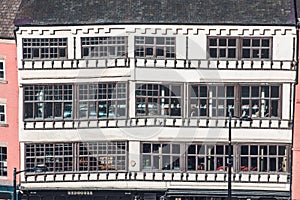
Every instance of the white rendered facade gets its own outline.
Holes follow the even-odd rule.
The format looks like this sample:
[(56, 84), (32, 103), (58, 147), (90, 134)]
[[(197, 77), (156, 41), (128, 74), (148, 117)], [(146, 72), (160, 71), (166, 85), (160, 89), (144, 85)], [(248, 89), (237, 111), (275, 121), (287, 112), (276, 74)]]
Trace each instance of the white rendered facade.
[[(133, 198), (129, 195), (154, 199), (162, 196), (172, 199), (185, 196), (222, 198), (227, 196), (227, 172), (226, 167), (228, 136), (228, 108), (233, 108), (232, 114), (239, 117), (232, 120), (233, 168), (232, 184), (233, 196), (240, 198), (278, 197), (283, 199), (288, 198), (290, 187), (290, 175), (294, 86), (296, 75), (295, 55), (296, 28), (291, 26), (212, 26), (180, 25), (96, 25), (94, 26), (81, 26), (21, 27), (16, 31), (19, 75), (19, 122), (21, 149), (21, 167), (28, 168), (43, 164), (48, 167), (48, 172), (36, 173), (29, 172), (22, 175), (21, 190), (29, 191), (57, 190), (65, 192), (70, 196), (97, 196), (97, 191), (115, 191), (122, 192), (126, 198)], [(59, 39), (54, 46), (58, 49), (57, 58), (51, 58), (51, 40), (55, 38)], [(104, 146), (108, 149), (116, 144), (117, 151), (112, 153), (108, 150), (101, 154), (99, 149)], [(55, 95), (59, 89), (64, 97), (58, 102)], [(49, 49), (45, 52), (45, 46), (39, 46), (43, 41), (49, 42)], [(114, 48), (121, 37), (121, 50)], [(108, 45), (103, 47), (102, 41), (113, 41)], [(91, 153), (94, 143), (97, 149), (97, 153)], [(24, 50), (26, 41), (31, 52)], [(89, 43), (83, 43), (83, 38), (89, 38)], [(97, 97), (90, 97), (90, 88), (94, 88), (92, 95)], [(245, 116), (244, 110), (249, 120), (239, 120)], [(98, 44), (103, 49), (94, 50)], [(46, 154), (50, 147), (53, 154)], [(270, 52), (265, 58), (262, 52)], [(116, 54), (120, 51), (125, 53), (120, 56)], [(168, 167), (163, 166), (165, 161), (169, 163)], [(250, 41), (251, 48), (245, 44)], [(250, 58), (246, 58), (248, 49)], [(138, 53), (138, 48), (145, 49)], [(60, 151), (58, 145), (65, 149)], [(123, 151), (118, 152), (119, 145)], [(99, 42), (91, 42), (96, 38)], [(221, 45), (225, 40), (227, 45)], [(44, 94), (47, 90), (48, 98)], [(255, 41), (260, 43), (257, 47)]]

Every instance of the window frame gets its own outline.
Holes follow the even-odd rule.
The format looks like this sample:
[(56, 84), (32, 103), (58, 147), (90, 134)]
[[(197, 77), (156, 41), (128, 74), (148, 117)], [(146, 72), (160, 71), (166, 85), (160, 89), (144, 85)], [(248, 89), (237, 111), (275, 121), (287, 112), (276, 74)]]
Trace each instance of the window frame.
[(127, 142), (123, 141), (98, 141), (96, 142), (82, 142), (78, 143), (78, 163), (77, 167), (78, 171), (127, 171), (128, 159), (128, 146)]
[[(186, 171), (196, 171), (211, 172), (222, 171), (226, 172), (227, 170), (228, 162), (227, 164), (228, 156), (228, 144), (222, 143), (208, 144), (210, 143), (187, 143), (186, 146)], [(195, 146), (195, 152), (190, 152), (190, 147), (193, 147), (191, 146)], [(232, 150), (232, 154), (234, 158), (235, 156), (235, 149), (233, 146)], [(194, 165), (194, 169), (192, 169), (193, 167), (192, 159), (193, 157), (195, 162)], [(217, 151), (220, 151), (221, 149), (222, 153)], [(234, 164), (232, 167), (235, 168)]]
[(6, 150), (8, 150), (6, 146), (0, 146), (0, 177), (7, 177), (8, 173), (7, 175), (7, 157), (8, 159), (7, 153), (8, 151)]
[[(24, 121), (33, 119), (34, 120), (58, 120), (62, 119), (66, 120), (74, 118), (74, 85), (70, 84), (44, 84), (38, 85), (32, 84), (30, 85), (24, 85), (23, 88), (23, 115)], [(28, 113), (32, 113), (27, 117), (26, 114)]]
[[(183, 100), (184, 102), (183, 95), (184, 91), (182, 83), (136, 83), (135, 96), (136, 100), (135, 111), (136, 116), (140, 117), (145, 116), (163, 116), (174, 117), (183, 116)], [(178, 96), (178, 91), (175, 91), (176, 86), (180, 91)]]
[[(110, 37), (104, 36), (100, 36), (102, 37), (82, 37), (80, 38), (81, 44), (81, 58), (111, 58), (126, 58), (128, 55), (128, 37), (124, 36), (108, 36)], [(110, 50), (111, 50), (114, 49), (115, 55), (110, 55)], [(87, 50), (88, 53), (89, 51), (88, 55), (85, 55)], [(119, 52), (125, 52), (121, 54), (123, 55), (118, 55), (121, 53)], [(93, 50), (94, 48), (95, 52), (93, 54)], [(98, 55), (95, 54), (97, 51)], [(123, 48), (122, 50), (120, 49)], [(103, 55), (100, 54), (102, 53)]]
[[(86, 119), (90, 118), (95, 119), (120, 118), (126, 118), (128, 115), (128, 82), (100, 82), (95, 84), (89, 83), (83, 84), (77, 84), (77, 92), (78, 96), (76, 105), (77, 111), (76, 111), (78, 119)], [(81, 105), (85, 105), (87, 109), (84, 117), (81, 111)], [(91, 110), (93, 106), (95, 114), (93, 116)], [(105, 109), (102, 113), (101, 109)], [(118, 116), (119, 113), (124, 113), (122, 114)], [(103, 107), (99, 107), (102, 105)]]
[(68, 38), (66, 37), (63, 37), (59, 38), (23, 38), (22, 41), (22, 56), (23, 60), (58, 60), (67, 59), (68, 57)]
[[(160, 59), (176, 59), (176, 37), (158, 36), (135, 36), (134, 39), (134, 57), (137, 58), (141, 58)], [(163, 38), (164, 42), (163, 44), (158, 40), (160, 40)], [(153, 43), (149, 43), (151, 42), (148, 40), (152, 40), (153, 38)], [(163, 50), (163, 55), (161, 55), (161, 50)], [(149, 54), (151, 53), (152, 55)]]
[[(273, 54), (273, 38), (268, 36), (264, 37), (236, 37), (232, 36), (228, 37), (224, 36), (217, 37), (219, 36), (208, 36), (207, 39), (207, 59), (210, 60), (257, 60), (261, 61), (264, 60), (269, 61), (267, 60), (272, 60)], [(233, 47), (235, 47), (236, 51), (235, 52), (236, 57), (229, 57), (229, 49), (233, 49)], [(268, 50), (269, 53), (267, 58), (263, 58), (261, 53), (263, 49)], [(249, 58), (243, 56), (243, 50), (244, 50), (249, 48), (250, 54)], [(232, 47), (228, 46), (228, 40), (232, 40), (235, 39), (236, 41), (236, 45)], [(260, 41), (260, 45), (258, 47), (254, 45), (254, 47), (252, 44), (254, 40), (258, 40)], [(258, 50), (260, 55), (259, 57), (255, 57), (253, 56), (253, 52), (254, 50)], [(216, 56), (214, 57), (211, 56), (211, 49), (216, 49)], [(250, 40), (250, 46), (244, 46), (244, 40)], [(269, 46), (267, 47), (263, 46), (263, 40), (268, 40)], [(226, 45), (224, 45), (220, 46), (220, 40), (226, 40)], [(217, 41), (216, 45), (211, 45), (211, 40), (217, 40)], [(224, 56), (220, 57), (221, 52), (219, 51), (224, 50), (226, 56)]]
[(72, 143), (26, 143), (25, 146), (24, 157), (25, 155), (25, 168), (28, 169), (32, 169), (36, 167), (37, 166), (46, 166), (48, 171), (58, 172), (65, 171), (69, 172), (75, 170), (74, 166), (74, 144)]
[[(289, 159), (290, 145), (286, 144), (257, 144), (253, 143), (255, 144), (241, 144), (238, 146), (239, 150), (240, 159), (238, 163), (239, 164), (238, 169), (238, 171), (248, 172), (252, 172), (261, 173), (266, 172), (287, 173), (289, 170), (289, 164), (290, 166)], [(276, 147), (276, 151), (277, 152), (272, 155), (270, 152), (271, 147)], [(248, 154), (243, 154), (243, 149), (242, 151), (243, 146), (249, 148), (247, 148)], [(284, 147), (284, 150), (285, 154), (280, 155), (280, 147)], [(274, 162), (270, 163), (272, 159), (274, 161), (275, 158), (275, 170), (270, 169), (274, 167)], [(251, 148), (253, 147), (257, 147), (257, 150), (253, 149), (253, 154)], [(266, 154), (265, 155), (264, 150), (268, 150)], [(255, 164), (251, 164), (256, 161), (256, 167)], [(247, 164), (243, 164), (246, 160)], [(267, 147), (265, 148), (260, 148), (262, 147)], [(266, 164), (266, 167), (263, 166)], [(255, 151), (257, 151), (256, 155)], [(247, 158), (245, 159), (242, 158)], [(281, 164), (280, 162), (281, 159)]]
[[(184, 158), (183, 157), (181, 153), (182, 146), (183, 144), (179, 142), (180, 143), (160, 142), (141, 142), (141, 151), (140, 149), (141, 155), (141, 170), (144, 171), (150, 171), (148, 170), (157, 171), (180, 171), (185, 168), (184, 167), (182, 163)], [(145, 150), (145, 145), (150, 145), (150, 152), (144, 152)], [(179, 151), (175, 152), (176, 148), (176, 146), (179, 146)]]
[[(0, 103), (0, 108), (1, 106), (0, 113), (0, 125), (2, 125), (7, 123), (7, 117), (6, 112), (7, 114), (6, 109), (6, 104)], [(2, 109), (3, 107), (3, 112), (1, 111)]]
[[(230, 108), (232, 116), (249, 117), (253, 118), (266, 119), (280, 119), (282, 116), (282, 84), (260, 84), (256, 83), (250, 84), (241, 83), (227, 84), (212, 84), (190, 83), (188, 86), (188, 117), (191, 118), (222, 118), (228, 117), (228, 108)], [(224, 108), (224, 115), (212, 115), (210, 111), (212, 110), (213, 106), (213, 100), (219, 101), (219, 97), (209, 96), (210, 88), (216, 86), (221, 86), (227, 88), (229, 87), (233, 87), (233, 96), (228, 94), (226, 88), (224, 99), (223, 99), (226, 110)], [(243, 96), (242, 90), (244, 87), (259, 88), (259, 97), (252, 98), (251, 96), (248, 98)], [(250, 106), (254, 108), (258, 109), (259, 115), (254, 115), (251, 111), (245, 112), (246, 107), (243, 102), (248, 99), (249, 100), (248, 111)], [(263, 88), (268, 88), (269, 97), (262, 97), (261, 90), (262, 92)], [(269, 102), (267, 106), (267, 113), (261, 114), (262, 105), (266, 104), (266, 102)], [(206, 96), (201, 96), (201, 87), (207, 89)], [(253, 105), (249, 103), (256, 101), (254, 100), (258, 101), (258, 105)], [(202, 106), (202, 102), (206, 102), (206, 105)], [(197, 92), (193, 92), (196, 91), (192, 88), (197, 88)], [(233, 107), (231, 103), (229, 103), (233, 101)]]
[[(0, 64), (2, 64), (2, 67), (3, 69), (0, 68), (0, 81), (2, 81), (6, 80), (6, 73), (5, 60), (0, 58)], [(2, 74), (4, 75), (1, 75)]]

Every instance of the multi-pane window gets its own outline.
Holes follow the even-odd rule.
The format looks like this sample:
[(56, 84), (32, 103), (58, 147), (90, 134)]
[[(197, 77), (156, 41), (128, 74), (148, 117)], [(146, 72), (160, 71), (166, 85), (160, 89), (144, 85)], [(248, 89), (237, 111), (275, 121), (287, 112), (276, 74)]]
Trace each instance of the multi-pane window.
[(5, 79), (5, 65), (3, 60), (0, 60), (0, 79)]
[(23, 59), (49, 59), (66, 58), (67, 56), (67, 38), (24, 38), (23, 41)]
[(227, 145), (219, 144), (188, 144), (187, 147), (187, 170), (191, 170), (210, 171), (223, 171), (227, 169), (228, 147)]
[(246, 38), (224, 37), (208, 37), (208, 54), (209, 58), (214, 59), (245, 59), (270, 60), (272, 57), (272, 38)]
[(82, 57), (86, 58), (105, 57), (125, 57), (127, 54), (127, 37), (82, 37), (81, 40), (82, 53)]
[(273, 117), (280, 117), (281, 101), (281, 87), (278, 85), (231, 85), (214, 85), (192, 84), (189, 91), (190, 95), (189, 106), (189, 113), (190, 117), (224, 117), (228, 116), (228, 111), (231, 111), (232, 116), (249, 117), (253, 118), (254, 117), (268, 118)]
[(210, 58), (216, 58), (223, 59), (227, 58), (236, 59), (238, 54), (237, 53), (238, 47), (237, 45), (238, 43), (236, 38), (209, 38), (209, 52)]
[(55, 172), (64, 171), (72, 171), (75, 169), (73, 159), (74, 159), (73, 154), (73, 148), (72, 143), (49, 143), (45, 144), (25, 144), (26, 169), (32, 169), (38, 166), (46, 166), (49, 172), (50, 171), (57, 171)]
[(154, 115), (177, 116), (181, 116), (182, 112), (181, 108), (182, 106), (182, 85), (176, 84), (136, 84), (136, 115)]
[(268, 38), (253, 38), (255, 39), (249, 38), (243, 38), (242, 41), (242, 53), (241, 57), (244, 59), (270, 59), (271, 57), (271, 40)]
[(145, 170), (180, 170), (181, 168), (180, 163), (181, 163), (180, 144), (172, 143), (173, 144), (167, 143), (143, 143), (142, 146), (142, 168)]
[(242, 112), (241, 116), (245, 116), (245, 115), (253, 117), (279, 117), (280, 101), (280, 86), (241, 86), (241, 108)]
[(79, 85), (78, 91), (79, 97), (78, 105), (79, 113), (79, 118), (96, 118), (119, 117), (125, 117), (127, 110), (127, 83), (112, 83), (90, 84), (85, 84)]
[(0, 125), (2, 122), (2, 124), (6, 122), (6, 106), (4, 104), (0, 104)]
[(160, 58), (175, 58), (176, 54), (175, 53), (175, 37), (150, 37), (139, 36), (135, 37), (135, 57), (141, 57)]
[(79, 158), (78, 167), (79, 171), (89, 171), (110, 170), (115, 170), (119, 171), (126, 170), (127, 156), (127, 142), (84, 142), (79, 144)]
[(7, 176), (7, 147), (0, 147), (0, 176)]
[(53, 119), (56, 118), (72, 118), (73, 112), (72, 114), (73, 106), (72, 107), (73, 96), (72, 85), (28, 85), (24, 87), (24, 119), (33, 118)]
[(212, 117), (223, 116), (228, 116), (228, 112), (229, 108), (233, 113), (235, 94), (234, 86), (214, 85), (203, 85), (195, 84), (190, 86), (190, 117), (208, 116)]
[(251, 171), (270, 172), (274, 171), (279, 172), (285, 172), (287, 171), (287, 167), (288, 147), (284, 145), (265, 145), (267, 144), (257, 145), (252, 144), (250, 145), (241, 145), (240, 148), (240, 170), (243, 171)]

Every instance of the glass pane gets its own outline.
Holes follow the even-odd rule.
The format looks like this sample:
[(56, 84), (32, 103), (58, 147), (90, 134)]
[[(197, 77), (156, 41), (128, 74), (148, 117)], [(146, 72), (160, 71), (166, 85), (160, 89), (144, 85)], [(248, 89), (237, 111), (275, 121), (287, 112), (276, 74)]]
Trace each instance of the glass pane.
[(240, 170), (243, 171), (248, 171), (249, 170), (248, 165), (249, 167), (248, 158), (249, 157), (241, 157), (241, 164), (240, 168), (241, 166)]
[(250, 39), (243, 39), (243, 46), (246, 47), (250, 47)]
[(178, 156), (174, 156), (173, 155), (172, 160), (173, 158), (172, 169), (176, 170), (180, 170), (180, 157)]
[(180, 144), (172, 144), (172, 153), (175, 154), (180, 154)]
[(249, 97), (250, 88), (247, 86), (242, 86), (242, 97)]
[(279, 87), (277, 86), (272, 86), (271, 89), (271, 97), (274, 98), (279, 98)]
[(143, 155), (143, 169), (151, 169), (151, 156), (149, 155)]
[(242, 58), (250, 58), (250, 49), (243, 49), (242, 52)]
[(143, 153), (151, 153), (151, 144), (143, 144)]
[(188, 156), (188, 161), (187, 159), (188, 167), (187, 165), (188, 170), (196, 170), (196, 157), (194, 156)]
[(247, 145), (243, 145), (242, 147), (241, 145), (241, 155), (248, 155), (248, 146)]
[(277, 146), (272, 146), (274, 145), (270, 146), (269, 147), (269, 155), (277, 155)]
[(154, 37), (145, 37), (145, 44), (154, 44)]
[(219, 57), (221, 58), (225, 58), (226, 56), (226, 49), (219, 49), (220, 54)]
[(250, 149), (250, 155), (258, 155), (258, 146), (251, 146)]
[(236, 58), (236, 49), (228, 49), (228, 58)]
[(226, 39), (219, 39), (219, 46), (227, 46), (227, 42)]
[(270, 40), (268, 39), (262, 39), (262, 46), (265, 47), (269, 47), (270, 45)]
[(228, 39), (228, 46), (236, 46), (236, 39)]
[(189, 145), (188, 150), (188, 154), (196, 154), (196, 145)]
[(217, 58), (217, 49), (215, 48), (211, 48), (209, 49), (210, 55), (210, 57), (213, 58)]
[(252, 42), (252, 46), (255, 47), (259, 47), (260, 45), (260, 39), (253, 39)]
[(209, 39), (209, 45), (212, 46), (217, 46), (217, 39)]
[(162, 153), (170, 153), (170, 145), (168, 144), (162, 144)]
[(170, 164), (170, 156), (162, 156), (162, 164), (163, 168), (161, 169), (166, 170), (170, 170), (171, 169)]

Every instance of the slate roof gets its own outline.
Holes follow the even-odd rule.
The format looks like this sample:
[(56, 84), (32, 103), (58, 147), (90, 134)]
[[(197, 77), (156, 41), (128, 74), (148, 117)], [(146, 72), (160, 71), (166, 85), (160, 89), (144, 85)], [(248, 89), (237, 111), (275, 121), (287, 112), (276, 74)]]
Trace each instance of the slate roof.
[(18, 10), (21, 0), (0, 0), (0, 38), (14, 38), (14, 19)]
[(294, 0), (23, 0), (18, 14), (15, 20), (15, 25), (71, 25), (94, 24), (192, 24), (233, 24), (268, 25), (295, 25), (296, 19)]

